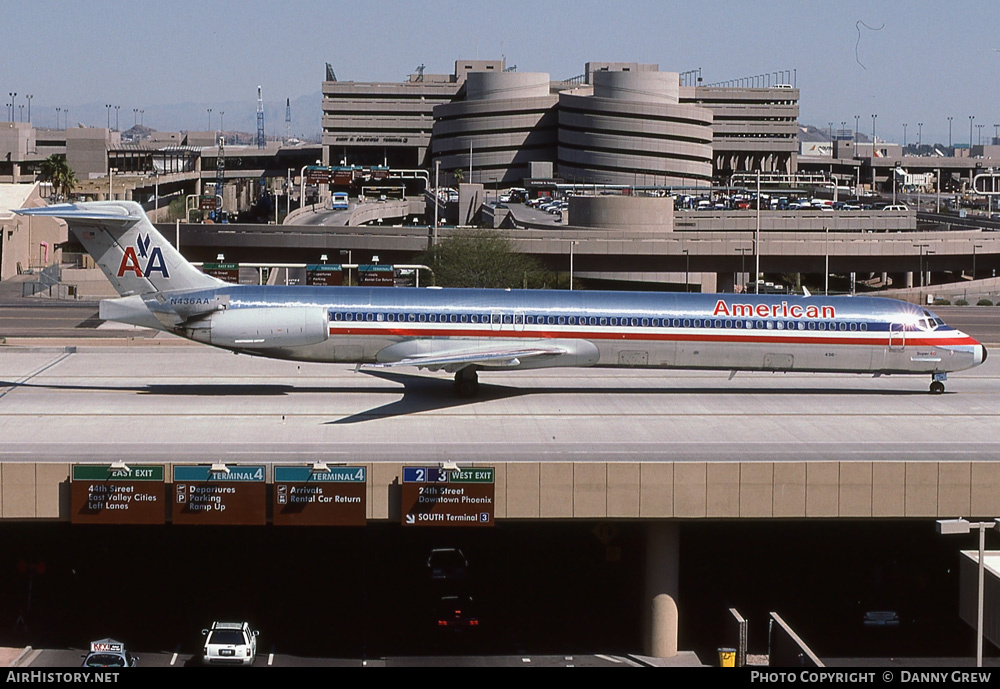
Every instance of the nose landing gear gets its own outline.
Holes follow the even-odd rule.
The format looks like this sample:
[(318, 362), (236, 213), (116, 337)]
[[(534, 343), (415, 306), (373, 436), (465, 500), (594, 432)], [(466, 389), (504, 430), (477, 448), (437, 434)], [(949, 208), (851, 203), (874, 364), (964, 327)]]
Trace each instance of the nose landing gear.
[(934, 373), (932, 376), (932, 381), (929, 390), (931, 394), (942, 394), (945, 390), (944, 382), (947, 378), (947, 373)]

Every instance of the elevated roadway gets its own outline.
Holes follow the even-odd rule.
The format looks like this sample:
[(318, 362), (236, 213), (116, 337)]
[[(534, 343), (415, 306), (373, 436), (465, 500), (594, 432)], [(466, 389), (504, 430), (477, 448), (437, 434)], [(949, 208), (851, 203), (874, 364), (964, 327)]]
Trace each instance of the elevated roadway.
[[(7, 336), (0, 358), (0, 522), (69, 521), (69, 474), (72, 463), (146, 462), (172, 464), (261, 463), (272, 465), (316, 462), (362, 464), (368, 468), (366, 518), (374, 530), (400, 524), (399, 488), (403, 465), (450, 462), (496, 467), (494, 514), (499, 526), (636, 529), (644, 570), (632, 564), (634, 606), (646, 611), (644, 654), (667, 658), (677, 653), (677, 610), (662, 601), (677, 601), (681, 538), (693, 525), (815, 523), (820, 528), (861, 520), (926, 522), (939, 517), (1000, 514), (1000, 465), (995, 460), (1000, 421), (1000, 357), (990, 357), (981, 368), (952, 375), (946, 395), (928, 395), (925, 377), (871, 377), (806, 374), (741, 373), (731, 381), (725, 372), (583, 369), (482, 373), (479, 399), (456, 399), (444, 374), (355, 372), (351, 366), (308, 364), (236, 356), (164, 335), (136, 339), (137, 332), (102, 329), (99, 339), (66, 338), (59, 328), (42, 337)], [(970, 309), (992, 333), (997, 321), (984, 309)], [(711, 555), (687, 557), (687, 568)]]

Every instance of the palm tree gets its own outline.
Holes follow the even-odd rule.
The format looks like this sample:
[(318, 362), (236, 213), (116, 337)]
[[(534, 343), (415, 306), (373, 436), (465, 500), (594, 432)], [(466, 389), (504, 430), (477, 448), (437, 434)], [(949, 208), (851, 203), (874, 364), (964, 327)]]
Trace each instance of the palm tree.
[(54, 191), (62, 198), (68, 197), (75, 186), (76, 182), (74, 171), (68, 166), (64, 155), (58, 154), (52, 154), (39, 165), (39, 181), (51, 183)]
[(455, 180), (456, 184), (461, 184), (464, 180), (464, 171), (460, 168), (456, 168), (453, 172), (453, 176)]

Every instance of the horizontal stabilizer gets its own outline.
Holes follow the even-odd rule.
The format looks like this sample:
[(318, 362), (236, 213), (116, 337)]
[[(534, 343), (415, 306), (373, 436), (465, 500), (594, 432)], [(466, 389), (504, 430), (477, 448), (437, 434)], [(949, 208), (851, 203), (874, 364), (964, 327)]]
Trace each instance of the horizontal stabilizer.
[(87, 207), (75, 204), (61, 204), (46, 207), (14, 210), (18, 215), (49, 217), (78, 221), (89, 220), (104, 222), (114, 222), (125, 223), (138, 221), (142, 216), (132, 215), (127, 207), (116, 205), (110, 205), (99, 208)]

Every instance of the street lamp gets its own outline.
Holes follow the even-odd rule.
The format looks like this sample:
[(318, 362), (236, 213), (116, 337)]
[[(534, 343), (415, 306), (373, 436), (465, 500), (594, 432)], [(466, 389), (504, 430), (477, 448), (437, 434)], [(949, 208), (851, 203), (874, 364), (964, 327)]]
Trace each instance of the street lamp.
[(350, 266), (353, 264), (352, 255), (352, 250), (340, 250), (339, 252), (341, 256), (347, 255), (348, 259), (348, 286), (352, 285), (351, 284), (351, 270)]
[(685, 292), (689, 292), (689, 249), (683, 249), (681, 250), (685, 257)]
[(922, 144), (922, 129), (923, 123), (919, 121), (918, 126), (918, 145), (917, 143), (918, 155)]
[(107, 126), (110, 131), (110, 114), (111, 106), (110, 104), (106, 104), (107, 116)]
[(907, 128), (908, 124), (907, 123), (903, 123), (904, 137), (904, 145), (903, 143), (904, 152), (907, 145)]
[(859, 137), (859, 123), (860, 115), (855, 115), (856, 123), (856, 129), (854, 141), (855, 145), (855, 152), (856, 154), (856, 149)]
[(830, 273), (829, 264), (829, 227), (824, 227), (825, 237), (825, 265), (824, 288), (824, 295), (828, 297), (829, 291), (829, 277)]
[(970, 130), (969, 156), (971, 157), (972, 153), (973, 137), (973, 121), (975, 118), (974, 114), (969, 116)]
[(574, 288), (573, 286), (574, 266), (574, 247), (580, 242), (572, 240), (569, 240), (570, 247), (569, 266), (569, 288), (571, 292)]
[(114, 173), (118, 171), (117, 168), (109, 168), (109, 200), (114, 200), (113, 193), (113, 177)]
[(973, 528), (978, 529), (979, 533), (978, 568), (978, 594), (977, 617), (977, 667), (982, 667), (982, 650), (984, 606), (984, 577), (985, 533), (986, 529), (995, 529), (1000, 528), (1000, 520), (996, 519), (990, 522), (971, 522), (961, 518), (956, 519), (944, 519), (936, 521), (936, 530), (939, 535), (969, 534)]
[(13, 118), (14, 100), (17, 94), (16, 92), (8, 92), (11, 100), (10, 105), (10, 111), (9, 120), (13, 123)]
[[(953, 118), (954, 117), (951, 116), (947, 117), (949, 126), (949, 149), (953, 148), (952, 147), (952, 124)], [(952, 154), (953, 156), (953, 151)]]
[(27, 94), (26, 96), (28, 108), (27, 110), (28, 118), (27, 120), (30, 125), (31, 119), (31, 101), (34, 97), (33, 94)]
[(923, 259), (923, 255), (924, 249), (928, 247), (928, 244), (913, 244), (914, 247), (919, 249), (920, 253), (919, 261), (920, 283), (920, 287), (923, 288), (924, 286)]
[(119, 129), (119, 112), (121, 107), (120, 105), (116, 105), (114, 106), (116, 113), (116, 123), (115, 130), (118, 131)]

